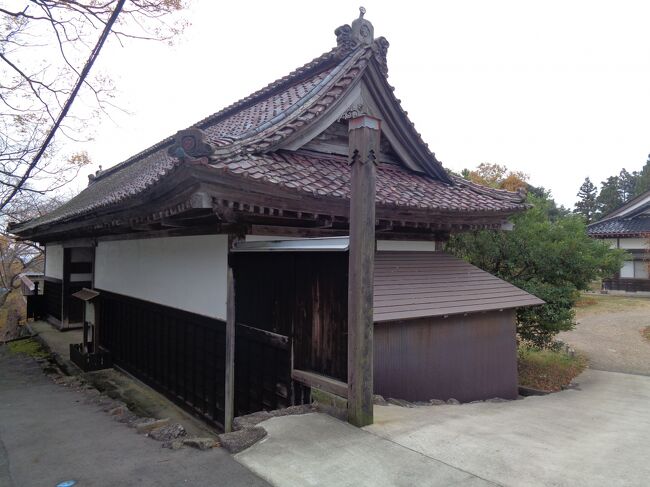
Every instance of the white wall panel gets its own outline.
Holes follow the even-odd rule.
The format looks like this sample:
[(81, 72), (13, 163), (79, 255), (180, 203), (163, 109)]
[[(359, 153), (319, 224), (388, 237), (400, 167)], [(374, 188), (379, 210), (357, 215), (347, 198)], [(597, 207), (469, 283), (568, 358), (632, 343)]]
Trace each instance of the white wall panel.
[(625, 249), (644, 249), (648, 248), (648, 239), (638, 238), (620, 238), (620, 248)]
[(47, 244), (45, 247), (45, 276), (59, 279), (63, 279), (63, 249), (62, 245)]
[(228, 239), (227, 235), (196, 236), (99, 242), (96, 250), (95, 263), (95, 288), (121, 294), (219, 319), (226, 320), (227, 271)]

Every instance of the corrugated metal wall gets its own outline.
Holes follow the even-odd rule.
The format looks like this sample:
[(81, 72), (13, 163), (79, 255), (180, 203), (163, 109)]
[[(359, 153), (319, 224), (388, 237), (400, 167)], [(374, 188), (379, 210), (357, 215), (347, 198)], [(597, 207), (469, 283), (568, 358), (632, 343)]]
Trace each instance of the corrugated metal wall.
[(517, 397), (517, 373), (515, 319), (515, 311), (508, 310), (474, 314), (466, 316), (461, 315), (376, 324), (374, 332), (375, 392), (384, 396), (416, 401), (455, 398), (462, 402), (499, 397), (512, 400)]

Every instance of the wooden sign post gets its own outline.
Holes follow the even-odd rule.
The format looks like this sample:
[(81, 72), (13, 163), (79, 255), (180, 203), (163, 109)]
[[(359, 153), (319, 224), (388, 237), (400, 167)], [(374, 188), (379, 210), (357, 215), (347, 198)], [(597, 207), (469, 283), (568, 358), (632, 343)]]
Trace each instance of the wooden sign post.
[(380, 130), (381, 120), (365, 115), (349, 120), (349, 161), (351, 168), (349, 265), (348, 304), (348, 421), (355, 426), (362, 427), (373, 423), (373, 289), (375, 246), (375, 211), (376, 165), (379, 152)]

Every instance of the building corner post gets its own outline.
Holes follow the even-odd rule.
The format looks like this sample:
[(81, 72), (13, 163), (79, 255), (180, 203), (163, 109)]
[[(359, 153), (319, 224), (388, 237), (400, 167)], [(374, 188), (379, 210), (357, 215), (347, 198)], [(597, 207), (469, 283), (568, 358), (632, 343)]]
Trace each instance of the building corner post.
[(227, 305), (225, 365), (224, 424), (224, 431), (227, 433), (232, 431), (234, 415), (234, 404), (235, 400), (234, 395), (235, 353), (235, 290), (233, 270), (229, 262), (227, 273)]
[(348, 421), (355, 426), (362, 427), (373, 423), (373, 312), (375, 241), (375, 215), (376, 165), (380, 147), (381, 121), (373, 117), (363, 115), (349, 120), (349, 160), (351, 176), (350, 209), (350, 228), (348, 290)]

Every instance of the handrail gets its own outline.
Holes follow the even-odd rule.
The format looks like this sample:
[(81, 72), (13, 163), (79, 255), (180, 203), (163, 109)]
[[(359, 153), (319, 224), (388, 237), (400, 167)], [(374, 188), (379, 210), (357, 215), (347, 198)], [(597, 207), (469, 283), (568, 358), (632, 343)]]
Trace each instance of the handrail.
[(321, 390), (344, 398), (348, 398), (348, 387), (347, 383), (342, 382), (336, 379), (320, 374), (314, 372), (296, 369), (293, 369), (291, 373), (292, 379), (309, 387), (314, 387)]

